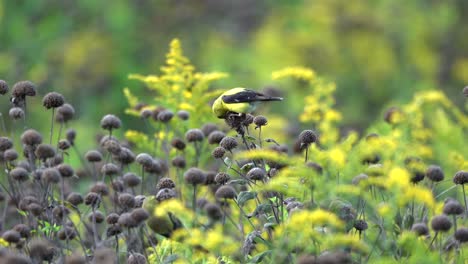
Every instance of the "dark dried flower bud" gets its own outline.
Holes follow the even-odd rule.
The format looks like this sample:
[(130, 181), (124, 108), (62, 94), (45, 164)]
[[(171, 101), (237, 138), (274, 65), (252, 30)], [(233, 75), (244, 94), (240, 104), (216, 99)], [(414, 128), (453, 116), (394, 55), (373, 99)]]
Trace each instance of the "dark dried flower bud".
[(116, 165), (112, 163), (106, 163), (108, 164), (104, 164), (101, 169), (101, 173), (107, 176), (111, 176), (116, 175), (120, 172), (120, 170), (117, 165)]
[(149, 166), (144, 166), (144, 170), (149, 173), (160, 174), (162, 173), (162, 166), (160, 161), (158, 160), (152, 160)]
[(219, 188), (218, 189), (215, 194), (215, 197), (219, 199), (235, 199), (237, 196), (237, 194), (235, 190), (232, 186), (228, 185), (224, 185)]
[(445, 215), (438, 215), (433, 218), (431, 222), (432, 229), (437, 232), (445, 232), (451, 229), (452, 224), (449, 218)]
[(77, 206), (83, 203), (83, 198), (81, 194), (75, 192), (71, 192), (67, 197), (67, 201), (74, 206)]
[(65, 103), (57, 109), (57, 112), (56, 121), (60, 123), (65, 123), (74, 118), (75, 112), (74, 107), (67, 103)]
[(141, 182), (141, 178), (134, 174), (134, 173), (129, 172), (125, 174), (124, 173), (123, 179), (124, 183), (129, 187), (134, 187), (138, 186)]
[(72, 177), (74, 175), (74, 171), (72, 167), (70, 165), (66, 164), (61, 164), (57, 166), (57, 168), (62, 177), (67, 178)]
[(431, 181), (435, 182), (439, 182), (443, 180), (444, 178), (444, 174), (440, 166), (434, 165), (430, 165), (426, 171), (426, 175)]
[(15, 97), (23, 98), (26, 96), (35, 96), (36, 94), (36, 88), (34, 84), (32, 82), (28, 81), (21, 81), (16, 83), (15, 83), (12, 89), (12, 96)]
[(253, 122), (256, 126), (257, 127), (261, 127), (266, 125), (268, 121), (266, 117), (261, 115), (257, 116), (255, 116), (254, 120), (253, 118)]
[(29, 175), (28, 171), (23, 168), (19, 167), (17, 167), (10, 171), (10, 176), (15, 180), (21, 182), (27, 181), (29, 179)]
[(449, 200), (449, 201), (445, 203), (443, 209), (443, 213), (447, 215), (458, 215), (463, 214), (464, 210), (463, 206), (457, 201), (455, 200)]
[(26, 239), (30, 237), (31, 228), (27, 225), (23, 224), (18, 224), (14, 226), (13, 229), (14, 230), (18, 232), (22, 238), (26, 238)]
[(86, 257), (80, 254), (74, 254), (70, 256), (66, 256), (65, 260), (65, 264), (84, 264), (88, 263)]
[(349, 253), (341, 252), (331, 252), (327, 251), (319, 256), (318, 257), (313, 255), (302, 255), (298, 257), (297, 264), (349, 264), (353, 263), (351, 256)]
[(163, 189), (159, 190), (155, 197), (157, 201), (161, 202), (167, 200), (171, 199), (176, 197), (176, 192), (172, 189)]
[(73, 129), (68, 129), (66, 132), (66, 138), (72, 147), (74, 144), (74, 143), (76, 136), (76, 131)]
[(223, 214), (221, 209), (219, 205), (212, 203), (208, 203), (204, 206), (204, 210), (205, 210), (208, 217), (213, 220), (219, 220), (222, 218)]
[(94, 221), (99, 224), (103, 222), (105, 217), (103, 213), (97, 210), (93, 213), (92, 211), (88, 216), (88, 221), (92, 223)]
[(151, 117), (152, 113), (152, 111), (148, 109), (143, 109), (142, 111), (141, 109), (140, 116), (141, 117), (145, 119), (147, 119)]
[(429, 230), (426, 224), (424, 223), (416, 223), (412, 225), (411, 231), (415, 232), (418, 236), (425, 236), (429, 235)]
[(169, 178), (165, 177), (163, 178), (162, 178), (158, 181), (157, 188), (158, 190), (166, 188), (172, 189), (175, 188), (175, 184), (173, 180)]
[(95, 207), (100, 202), (100, 198), (98, 194), (94, 192), (90, 192), (85, 196), (84, 201), (86, 206), (87, 205)]
[(221, 141), (226, 135), (224, 132), (220, 131), (213, 131), (208, 137), (208, 143), (211, 144), (219, 144)]
[(71, 145), (69, 141), (65, 139), (63, 139), (59, 141), (58, 144), (58, 149), (62, 150), (63, 151), (64, 151), (70, 148)]
[(230, 175), (224, 172), (220, 172), (216, 174), (214, 181), (218, 184), (224, 185), (225, 184), (231, 179)]
[(211, 123), (207, 123), (202, 126), (201, 131), (202, 131), (204, 136), (207, 137), (213, 132), (218, 130), (218, 128), (215, 124)]
[(464, 185), (464, 184), (468, 183), (468, 172), (466, 171), (458, 171), (453, 178), (453, 182), (456, 184)]
[(114, 263), (114, 261), (116, 258), (114, 250), (110, 249), (111, 248), (99, 247), (101, 248), (97, 248), (94, 252), (94, 257), (92, 263)]
[(55, 218), (61, 221), (62, 219), (68, 215), (69, 215), (70, 211), (67, 207), (59, 205), (53, 208), (52, 212)]
[(176, 157), (172, 159), (172, 165), (177, 168), (182, 169), (186, 167), (186, 161), (184, 157), (182, 156), (176, 156)]
[(142, 208), (135, 208), (131, 213), (132, 218), (135, 220), (138, 225), (142, 223), (148, 219), (150, 215), (146, 209)]
[(36, 240), (32, 240), (29, 244), (29, 250), (31, 259), (37, 263), (41, 263), (44, 261), (51, 263), (53, 259), (55, 251), (53, 246), (46, 240), (40, 240), (34, 239)]
[(111, 184), (112, 189), (116, 192), (123, 192), (125, 188), (123, 180), (119, 179), (112, 181)]
[(47, 109), (60, 107), (61, 106), (63, 105), (65, 101), (64, 97), (60, 94), (56, 92), (50, 92), (43, 97), (43, 101), (42, 102), (44, 107), (48, 108)]
[[(109, 237), (116, 236), (122, 233), (122, 227), (119, 225), (115, 224), (107, 228), (106, 232), (106, 236)], [(117, 219), (118, 221), (118, 218)]]
[(188, 142), (198, 142), (203, 140), (204, 139), (204, 135), (202, 131), (199, 129), (191, 129), (186, 132), (185, 137)]
[(49, 158), (51, 158), (55, 156), (55, 148), (48, 144), (41, 144), (39, 145), (38, 145), (35, 151), (35, 155), (41, 160), (45, 160)]
[(20, 233), (15, 230), (8, 230), (3, 233), (2, 238), (9, 243), (17, 243), (19, 242), (21, 238)]
[(157, 116), (158, 120), (164, 123), (167, 123), (173, 118), (174, 114), (172, 111), (168, 110), (164, 110), (160, 112), (159, 112)]
[(135, 156), (133, 152), (129, 149), (125, 147), (122, 147), (117, 155), (113, 155), (114, 159), (121, 163), (121, 164), (128, 165), (134, 162), (135, 160)]
[(12, 149), (10, 149), (6, 150), (3, 154), (3, 158), (6, 160), (4, 161), (10, 162), (14, 161), (18, 158), (18, 154), (16, 150)]
[(147, 261), (144, 255), (137, 253), (133, 253), (128, 257), (127, 262), (127, 264), (146, 264), (147, 262)]
[(9, 110), (9, 116), (14, 120), (19, 120), (24, 118), (25, 114), (23, 109), (19, 107), (14, 107)]
[(171, 145), (178, 150), (183, 151), (185, 148), (186, 146), (185, 142), (181, 139), (179, 138), (175, 138), (171, 141)]
[(141, 153), (136, 156), (136, 162), (145, 167), (146, 167), (150, 166), (153, 161), (153, 159), (149, 154), (145, 153)]
[(39, 216), (44, 212), (44, 208), (40, 205), (37, 203), (32, 203), (27, 206), (27, 211), (31, 212), (34, 216), (38, 217)]
[(223, 158), (226, 152), (226, 150), (222, 147), (216, 147), (212, 152), (212, 157), (216, 159), (220, 159)]
[(5, 151), (12, 148), (13, 147), (13, 143), (12, 140), (6, 137), (0, 137), (0, 151)]
[(413, 171), (412, 174), (412, 176), (410, 180), (412, 183), (416, 184), (424, 179), (425, 175), (423, 172), (417, 171)]
[(234, 137), (226, 136), (220, 141), (219, 145), (225, 149), (226, 150), (230, 151), (238, 146), (238, 142), (237, 141)]
[(119, 215), (116, 213), (110, 213), (106, 218), (106, 220), (107, 224), (112, 225), (116, 224), (118, 221)]
[(152, 117), (154, 121), (159, 121), (158, 116), (158, 115), (161, 111), (165, 110), (165, 108), (158, 106), (156, 109), (152, 110)]
[(99, 151), (95, 150), (89, 150), (85, 155), (86, 160), (88, 160), (90, 162), (98, 162), (102, 161), (103, 157), (101, 153)]
[(119, 217), (118, 224), (119, 224), (124, 227), (128, 228), (132, 228), (137, 227), (138, 224), (137, 223), (133, 217), (132, 217), (130, 213), (122, 213)]
[[(468, 242), (468, 228), (464, 227), (460, 227), (462, 228), (457, 229), (454, 234), (455, 239), (461, 243), (463, 243)], [(468, 98), (468, 95), (467, 96)]]
[(90, 192), (92, 192), (102, 195), (100, 196), (105, 196), (109, 194), (109, 189), (107, 185), (103, 182), (97, 182), (91, 187)]
[(111, 114), (107, 114), (109, 115), (106, 115), (102, 118), (100, 123), (101, 127), (102, 128), (106, 130), (111, 130), (120, 128), (122, 124), (120, 120), (117, 116)]
[(467, 96), (468, 98), (468, 86), (466, 86), (465, 88), (464, 86), (463, 93), (466, 98)]
[(59, 232), (58, 230), (57, 236), (59, 239), (60, 240), (73, 240), (76, 236), (77, 235), (75, 229), (71, 227), (65, 226)]
[(108, 152), (116, 156), (119, 155), (122, 150), (122, 146), (120, 144), (115, 138), (106, 136), (102, 139), (101, 144), (102, 148), (104, 149)]
[(246, 114), (244, 120), (242, 120), (242, 125), (247, 127), (254, 122), (254, 116), (250, 114)]
[(3, 80), (0, 80), (0, 95), (6, 95), (4, 94), (8, 93), (9, 89), (7, 82)]
[(262, 179), (266, 176), (266, 172), (263, 169), (259, 168), (253, 168), (246, 174), (247, 178), (248, 178), (252, 180), (257, 181), (264, 180)]
[(185, 121), (186, 119), (187, 121), (190, 117), (190, 115), (188, 111), (183, 110), (179, 110), (177, 113), (178, 118)]
[(25, 145), (30, 146), (34, 146), (39, 145), (42, 141), (42, 137), (40, 133), (33, 129), (28, 129), (22, 134), (21, 138), (21, 142)]
[(368, 229), (368, 225), (366, 221), (361, 219), (355, 221), (353, 227), (357, 230), (361, 232), (366, 230)]
[(205, 180), (204, 184), (207, 185), (215, 184), (215, 178), (217, 174), (217, 172), (215, 171), (206, 171), (205, 174)]
[(205, 175), (203, 171), (197, 168), (189, 168), (184, 174), (184, 178), (187, 183), (194, 185), (203, 184), (205, 180)]
[(124, 208), (129, 209), (134, 207), (135, 205), (135, 201), (134, 196), (128, 193), (123, 193), (118, 196), (119, 205)]
[(305, 147), (303, 146), (308, 146), (313, 143), (316, 142), (318, 138), (315, 132), (311, 130), (305, 130), (301, 132), (298, 138), (299, 138), (299, 142), (301, 143), (301, 148)]
[(60, 179), (60, 175), (59, 171), (55, 168), (46, 168), (42, 173), (42, 178), (46, 183), (50, 184), (54, 184), (59, 183)]

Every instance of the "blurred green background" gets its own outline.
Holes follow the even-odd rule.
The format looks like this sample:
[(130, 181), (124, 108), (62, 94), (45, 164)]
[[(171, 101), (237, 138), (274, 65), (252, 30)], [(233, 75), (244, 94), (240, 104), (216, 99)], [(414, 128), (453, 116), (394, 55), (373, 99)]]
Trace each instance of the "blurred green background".
[[(6, 80), (11, 86), (17, 81), (28, 79), (38, 84), (39, 96), (32, 104), (40, 104), (40, 99), (46, 92), (54, 90), (62, 93), (75, 107), (81, 119), (95, 125), (103, 115), (112, 112), (124, 117), (123, 113), (127, 103), (122, 94), (123, 87), (131, 87), (135, 93), (141, 95), (146, 92), (141, 83), (127, 79), (129, 73), (158, 74), (170, 41), (174, 37), (180, 38), (186, 55), (201, 72), (216, 71), (228, 72), (230, 77), (217, 83), (217, 89), (241, 86), (260, 89), (268, 85), (278, 85), (271, 81), (271, 72), (287, 66), (299, 65), (313, 68), (318, 74), (337, 83), (337, 108), (345, 114), (345, 125), (358, 129), (363, 128), (381, 115), (383, 108), (396, 101), (408, 101), (416, 90), (440, 88), (460, 107), (463, 103), (462, 89), (468, 82), (468, 0), (313, 0), (309, 1), (223, 0), (164, 1), (160, 0), (99, 0), (0, 0), (0, 79)], [(0, 98), (0, 112), (7, 113), (9, 106), (7, 98)], [(284, 83), (278, 87), (288, 96), (288, 85)], [(34, 122), (49, 124), (38, 117)]]

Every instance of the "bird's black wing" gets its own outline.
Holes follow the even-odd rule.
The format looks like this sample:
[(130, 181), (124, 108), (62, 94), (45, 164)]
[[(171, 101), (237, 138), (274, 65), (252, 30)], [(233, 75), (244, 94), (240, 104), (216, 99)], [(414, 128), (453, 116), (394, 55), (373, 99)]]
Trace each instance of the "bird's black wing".
[(224, 103), (243, 103), (247, 102), (266, 101), (273, 101), (282, 100), (282, 98), (276, 97), (270, 97), (255, 91), (246, 89), (246, 90), (237, 93), (232, 95), (226, 95), (222, 96), (222, 99)]

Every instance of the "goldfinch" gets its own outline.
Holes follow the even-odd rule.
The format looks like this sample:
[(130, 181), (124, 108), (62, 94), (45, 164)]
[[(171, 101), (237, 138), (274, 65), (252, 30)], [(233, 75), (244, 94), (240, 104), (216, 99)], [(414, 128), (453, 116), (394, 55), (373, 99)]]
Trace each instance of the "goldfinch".
[(214, 102), (212, 108), (213, 112), (217, 117), (222, 119), (226, 119), (227, 115), (231, 113), (243, 114), (250, 113), (254, 111), (256, 107), (258, 102), (263, 101), (280, 101), (284, 99), (280, 97), (271, 97), (255, 91), (244, 88), (234, 88), (225, 92), (218, 97)]

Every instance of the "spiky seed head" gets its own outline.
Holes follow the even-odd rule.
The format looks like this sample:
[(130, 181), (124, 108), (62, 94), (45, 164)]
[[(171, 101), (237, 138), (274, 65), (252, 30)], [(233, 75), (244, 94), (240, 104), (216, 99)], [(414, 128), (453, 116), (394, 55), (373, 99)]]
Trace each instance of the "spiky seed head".
[(360, 219), (355, 221), (353, 226), (356, 230), (361, 231), (361, 232), (366, 230), (368, 229), (368, 225), (366, 221), (362, 219)]
[(119, 205), (125, 208), (130, 209), (128, 208), (133, 208), (135, 205), (135, 200), (134, 196), (128, 193), (123, 193), (118, 196)]
[(112, 225), (116, 224), (118, 222), (119, 216), (117, 213), (110, 213), (106, 218), (106, 220), (107, 224)]
[(208, 203), (204, 206), (204, 210), (205, 210), (208, 217), (213, 220), (219, 220), (222, 218), (223, 214), (221, 209), (219, 205), (214, 203)]
[(98, 194), (94, 192), (90, 192), (85, 196), (84, 201), (85, 205), (91, 206), (94, 207), (100, 202), (100, 199), (99, 194)]
[(226, 152), (226, 150), (222, 147), (216, 147), (212, 152), (212, 157), (216, 159), (220, 159), (223, 158)]
[(107, 176), (117, 175), (120, 171), (119, 167), (116, 165), (112, 163), (106, 163), (108, 164), (104, 164), (101, 169), (101, 173)]
[(92, 223), (94, 221), (99, 224), (103, 222), (105, 218), (103, 213), (97, 210), (94, 213), (92, 212), (88, 214), (88, 221)]
[(102, 196), (106, 196), (109, 195), (109, 187), (103, 182), (97, 182), (91, 187), (90, 192), (93, 192), (98, 194)]
[(458, 171), (453, 178), (453, 182), (456, 184), (463, 185), (467, 183), (468, 183), (468, 171)]
[(247, 177), (248, 178), (255, 181), (259, 181), (263, 180), (266, 175), (266, 172), (261, 168), (257, 168), (257, 167), (249, 170), (246, 175)]
[(207, 123), (202, 126), (201, 131), (202, 131), (204, 136), (207, 137), (213, 132), (218, 130), (218, 128), (216, 124), (211, 123)]
[(261, 115), (257, 116), (255, 116), (254, 120), (253, 118), (253, 122), (256, 126), (257, 127), (261, 127), (266, 125), (268, 121), (266, 117)]
[(73, 119), (73, 118), (75, 114), (75, 110), (71, 104), (65, 103), (57, 109), (57, 112), (56, 121), (60, 123), (65, 123)]
[(205, 175), (203, 171), (197, 168), (189, 168), (184, 174), (184, 178), (186, 182), (190, 184), (195, 185), (203, 184), (205, 180)]
[(426, 224), (424, 223), (416, 223), (412, 225), (411, 231), (415, 232), (418, 236), (427, 236), (429, 234), (429, 230)]
[(0, 137), (0, 151), (2, 151), (2, 152), (12, 148), (13, 146), (13, 141), (7, 137)]
[(148, 219), (150, 215), (146, 209), (142, 208), (135, 208), (131, 213), (131, 217), (136, 221), (137, 225), (139, 225)]
[(20, 241), (21, 237), (19, 233), (15, 230), (8, 230), (3, 233), (2, 238), (9, 243), (18, 243)]
[(150, 166), (153, 161), (153, 159), (149, 154), (145, 153), (141, 153), (136, 156), (136, 162), (143, 166)]
[(171, 199), (176, 197), (176, 192), (172, 189), (166, 189), (168, 188), (159, 190), (155, 197), (157, 201), (161, 202), (167, 200)]
[(145, 256), (139, 253), (133, 253), (128, 257), (127, 262), (127, 264), (146, 264), (147, 262)]
[(19, 107), (12, 107), (9, 111), (9, 116), (14, 120), (18, 120), (23, 119), (25, 114), (23, 109)]
[(220, 172), (216, 174), (214, 181), (218, 184), (224, 185), (225, 184), (231, 179), (230, 175), (224, 172)]
[(164, 110), (160, 112), (159, 112), (157, 116), (158, 120), (164, 123), (168, 123), (173, 118), (174, 114), (172, 111), (168, 110)]
[(39, 145), (42, 141), (42, 137), (40, 133), (33, 129), (27, 129), (21, 136), (21, 141), (24, 145), (31, 146), (35, 146)]
[(120, 128), (122, 124), (120, 119), (116, 116), (111, 114), (107, 114), (109, 115), (106, 115), (102, 118), (100, 123), (101, 127), (102, 128), (106, 130), (111, 130)]
[(12, 149), (10, 149), (6, 150), (3, 154), (3, 158), (4, 156), (5, 161), (10, 162), (14, 161), (18, 158), (18, 154), (16, 150)]
[(300, 142), (302, 146), (308, 146), (313, 143), (316, 142), (317, 142), (318, 137), (314, 131), (310, 130), (303, 130), (299, 135), (299, 142)]
[(179, 110), (177, 113), (178, 118), (185, 121), (189, 119), (190, 117), (190, 115), (188, 111), (183, 110)]
[(468, 228), (464, 227), (460, 227), (462, 228), (457, 229), (454, 234), (455, 239), (461, 243), (463, 243), (468, 242)]
[(95, 150), (89, 150), (85, 155), (86, 160), (88, 160), (88, 162), (98, 162), (102, 161), (103, 157), (101, 153), (99, 151)]
[(15, 180), (19, 182), (23, 182), (28, 180), (29, 178), (29, 173), (26, 169), (19, 167), (17, 167), (10, 171), (10, 176)]
[(450, 199), (452, 200), (450, 200), (444, 204), (443, 211), (444, 214), (449, 215), (458, 215), (463, 214), (464, 210), (463, 206), (456, 200)]
[(219, 145), (225, 149), (226, 150), (230, 151), (237, 147), (238, 146), (238, 142), (237, 141), (234, 137), (226, 136), (220, 141)]
[(235, 199), (237, 196), (237, 194), (235, 190), (232, 186), (228, 185), (224, 185), (219, 188), (218, 189), (215, 194), (215, 197), (219, 199)]
[(184, 157), (182, 156), (177, 156), (173, 158), (171, 162), (173, 166), (180, 169), (184, 169), (186, 166), (186, 161)]
[(7, 82), (3, 80), (0, 80), (0, 95), (6, 95), (4, 94), (8, 93), (9, 89)]
[(129, 172), (125, 174), (124, 173), (123, 179), (124, 183), (129, 187), (134, 187), (138, 186), (141, 182), (141, 178), (136, 175), (136, 174)]
[(431, 224), (432, 229), (437, 232), (445, 232), (449, 230), (452, 226), (452, 224), (449, 218), (445, 215), (440, 215), (436, 216), (432, 219)]
[(191, 129), (186, 132), (185, 137), (187, 141), (188, 142), (192, 143), (193, 142), (198, 142), (203, 140), (204, 139), (204, 135), (202, 131), (199, 129)]
[(71, 204), (75, 206), (77, 206), (83, 203), (84, 202), (83, 198), (81, 194), (75, 192), (71, 192), (67, 197), (67, 201)]
[(178, 138), (174, 138), (171, 142), (172, 147), (176, 148), (178, 150), (182, 151), (186, 148), (186, 144), (185, 143), (182, 139)]
[(175, 188), (175, 184), (173, 180), (167, 177), (164, 177), (159, 180), (157, 184), (157, 188), (158, 190), (166, 188), (172, 189)]
[(219, 144), (221, 141), (226, 135), (224, 132), (220, 131), (212, 131), (208, 137), (208, 143), (211, 144)]
[(21, 81), (14, 84), (12, 90), (12, 96), (15, 97), (23, 98), (26, 96), (35, 96), (36, 94), (36, 89), (35, 84), (29, 81)]
[(55, 108), (57, 108), (63, 105), (65, 101), (64, 97), (60, 94), (56, 92), (50, 92), (43, 97), (43, 102), (42, 100), (43, 105), (46, 109)]
[(55, 184), (59, 183), (61, 175), (60, 175), (59, 171), (55, 168), (47, 168), (43, 170), (42, 174), (42, 178), (46, 183), (51, 184)]

